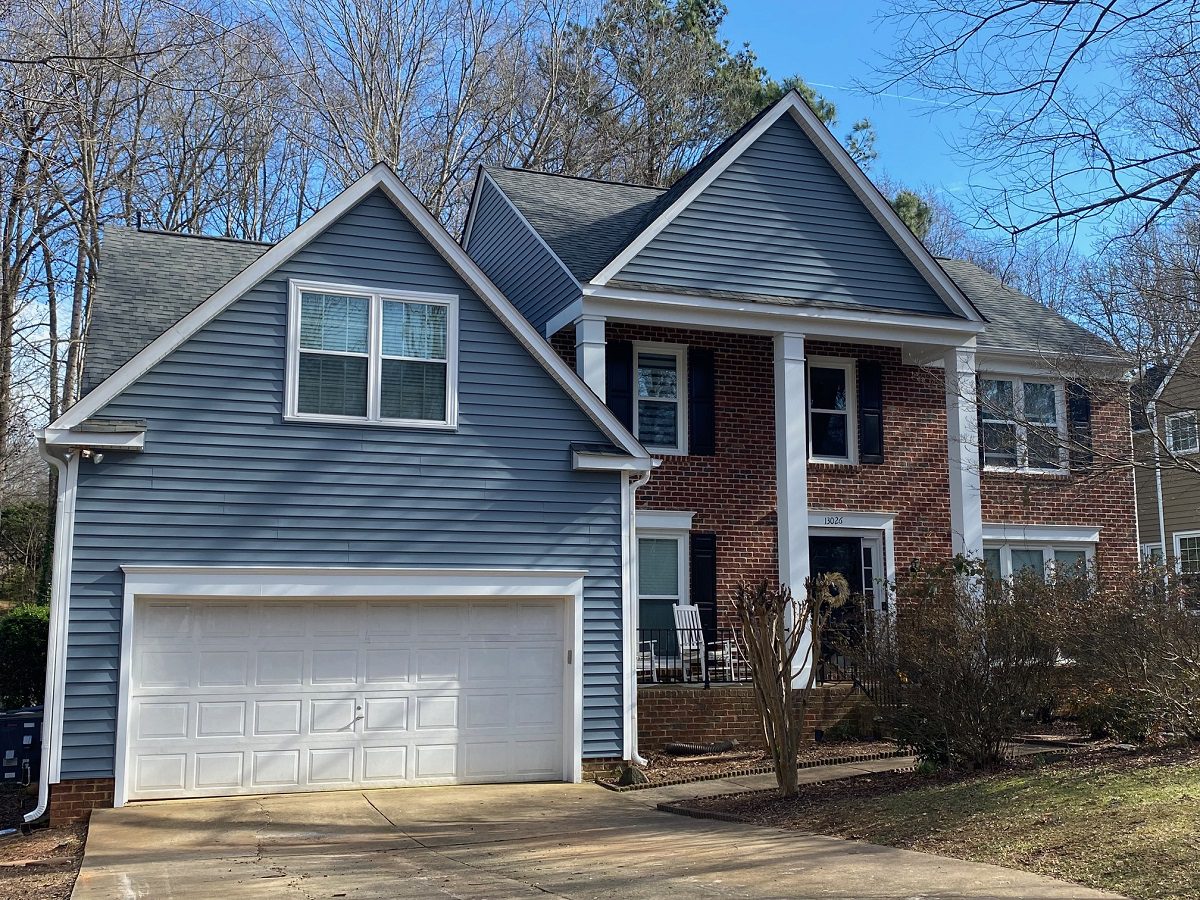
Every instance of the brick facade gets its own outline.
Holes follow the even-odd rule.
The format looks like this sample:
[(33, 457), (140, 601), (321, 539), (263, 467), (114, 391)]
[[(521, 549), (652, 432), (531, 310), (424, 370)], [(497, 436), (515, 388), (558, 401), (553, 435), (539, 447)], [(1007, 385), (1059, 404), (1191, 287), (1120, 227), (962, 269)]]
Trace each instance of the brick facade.
[(49, 798), (49, 818), (52, 826), (79, 824), (87, 821), (92, 810), (100, 808), (109, 808), (114, 805), (115, 783), (113, 778), (94, 779), (69, 780), (50, 785)]
[(1092, 474), (1040, 475), (985, 472), (981, 478), (983, 521), (991, 522), (1055, 525), (1090, 526), (1100, 528), (1100, 542), (1096, 552), (1097, 567), (1102, 575), (1116, 576), (1135, 567), (1138, 559), (1137, 529), (1133, 470), (1113, 463), (1131, 456), (1129, 405), (1122, 391), (1106, 391), (1093, 399), (1091, 430), (1096, 465)]
[[(764, 747), (761, 723), (752, 687), (748, 685), (715, 685), (707, 689), (690, 685), (643, 685), (638, 690), (638, 731), (639, 749), (643, 753), (660, 751), (664, 744), (674, 741), (707, 743), (731, 738), (748, 747)], [(852, 692), (847, 684), (814, 687), (805, 719), (804, 739), (813, 739), (816, 729), (827, 729), (870, 702), (861, 692)]]

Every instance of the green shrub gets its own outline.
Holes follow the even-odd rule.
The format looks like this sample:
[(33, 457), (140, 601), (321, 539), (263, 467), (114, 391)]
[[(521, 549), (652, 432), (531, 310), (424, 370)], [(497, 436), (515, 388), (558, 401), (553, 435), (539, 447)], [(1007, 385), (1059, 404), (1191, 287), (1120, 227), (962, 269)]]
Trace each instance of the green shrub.
[(46, 673), (49, 611), (46, 605), (26, 604), (12, 609), (0, 619), (0, 660), (5, 661), (0, 667), (0, 708), (13, 708), (36, 705), (42, 703)]

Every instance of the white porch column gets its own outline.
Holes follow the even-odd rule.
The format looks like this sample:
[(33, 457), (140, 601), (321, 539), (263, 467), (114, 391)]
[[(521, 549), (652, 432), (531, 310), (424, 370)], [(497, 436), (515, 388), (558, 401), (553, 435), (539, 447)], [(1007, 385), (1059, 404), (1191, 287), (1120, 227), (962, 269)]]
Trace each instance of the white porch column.
[(575, 322), (576, 342), (576, 371), (599, 398), (605, 401), (606, 381), (605, 352), (605, 318), (596, 316), (583, 316)]
[(977, 559), (982, 559), (983, 537), (981, 501), (975, 347), (955, 347), (947, 351), (944, 358), (945, 365), (951, 526), (954, 553)]
[[(809, 548), (807, 480), (807, 428), (804, 335), (791, 333), (776, 335), (774, 339), (775, 396), (775, 419), (779, 580), (790, 587), (795, 597), (801, 595), (809, 572)], [(797, 656), (796, 676), (805, 677), (808, 646), (802, 646)]]

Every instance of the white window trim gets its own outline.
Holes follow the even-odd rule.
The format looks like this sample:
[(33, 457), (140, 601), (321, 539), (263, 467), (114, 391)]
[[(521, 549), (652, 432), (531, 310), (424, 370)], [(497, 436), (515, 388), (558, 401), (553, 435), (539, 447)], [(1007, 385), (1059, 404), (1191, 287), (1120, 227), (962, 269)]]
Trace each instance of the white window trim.
[(1013, 578), (1012, 551), (1017, 550), (1041, 551), (1043, 563), (1043, 577), (1049, 577), (1054, 573), (1055, 552), (1059, 550), (1066, 551), (1082, 551), (1085, 555), (1085, 562), (1089, 572), (1094, 565), (1096, 544), (1088, 542), (1059, 541), (1054, 543), (1027, 540), (1023, 541), (1001, 542), (985, 540), (984, 550), (1000, 550), (1001, 579), (1007, 580)]
[[(813, 356), (808, 358), (806, 394), (809, 400), (807, 429), (809, 461), (823, 464), (858, 465), (858, 457), (856, 360), (851, 358)], [(815, 408), (812, 403), (811, 377), (813, 368), (839, 369), (845, 372), (847, 430), (847, 455), (843, 457), (816, 455), (813, 451), (813, 432), (812, 419), (813, 413), (825, 412), (839, 414), (844, 411), (819, 409)]]
[[(456, 430), (458, 415), (458, 295), (400, 290), (349, 284), (301, 280), (289, 280), (289, 292), (284, 420), (292, 422), (361, 425), (442, 430)], [(326, 293), (369, 297), (370, 303), (368, 352), (367, 417), (303, 413), (299, 411), (300, 304), (302, 292)], [(387, 300), (445, 306), (447, 310), (446, 358), (446, 418), (442, 421), (386, 418), (380, 415), (382, 358), (382, 303)]]
[(633, 342), (632, 399), (633, 403), (632, 428), (634, 435), (640, 439), (639, 426), (639, 407), (641, 400), (638, 387), (638, 379), (639, 357), (642, 353), (673, 356), (676, 360), (677, 368), (677, 447), (643, 444), (648, 451), (659, 456), (670, 455), (684, 456), (688, 454), (688, 402), (689, 398), (687, 360), (687, 346), (682, 344), (643, 342)]
[(1140, 557), (1142, 561), (1148, 563), (1153, 561), (1153, 555), (1156, 550), (1159, 555), (1159, 560), (1160, 564), (1165, 562), (1165, 551), (1162, 543), (1155, 542), (1143, 543), (1140, 546)]
[[(652, 527), (645, 526), (639, 523), (636, 529), (636, 540), (651, 539), (674, 540), (677, 545), (677, 574), (679, 590), (677, 596), (642, 594), (640, 588), (640, 570), (637, 574), (636, 585), (636, 598), (639, 603), (642, 599), (653, 600), (673, 600), (676, 605), (688, 605), (690, 601), (690, 532), (684, 529)], [(640, 552), (638, 563), (640, 568)]]
[[(1180, 456), (1200, 453), (1200, 411), (1194, 410), (1184, 410), (1170, 414), (1165, 417), (1165, 436), (1168, 451), (1172, 454)], [(1193, 429), (1197, 436), (1196, 446), (1186, 449), (1180, 449), (1172, 446), (1171, 429), (1173, 421), (1181, 419), (1191, 419), (1193, 423)]]
[[(1017, 451), (1019, 459), (1028, 454), (1028, 424), (1024, 412), (1024, 386), (1026, 382), (1052, 385), (1055, 391), (1056, 423), (1058, 442), (1059, 468), (1032, 467), (1028, 465), (1004, 466), (987, 463), (985, 454), (984, 470), (991, 472), (1043, 474), (1069, 474), (1066, 390), (1065, 382), (1050, 378), (999, 372), (980, 372), (980, 381), (1007, 381), (1013, 383), (1014, 419), (1004, 420), (988, 417), (996, 414), (983, 407), (980, 399), (982, 424), (1008, 422), (1015, 425), (1017, 433)], [(983, 438), (981, 426), (979, 440), (982, 444)]]
[(1172, 540), (1174, 555), (1174, 569), (1181, 574), (1193, 575), (1199, 573), (1184, 573), (1182, 566), (1182, 541), (1185, 539), (1200, 538), (1200, 530), (1174, 532), (1172, 536)]

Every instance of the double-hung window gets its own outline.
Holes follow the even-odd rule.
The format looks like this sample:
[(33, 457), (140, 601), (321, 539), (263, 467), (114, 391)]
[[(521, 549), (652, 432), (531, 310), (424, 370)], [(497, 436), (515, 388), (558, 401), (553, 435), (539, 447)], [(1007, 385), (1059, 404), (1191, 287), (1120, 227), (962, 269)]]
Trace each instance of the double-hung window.
[(634, 429), (637, 437), (650, 451), (683, 454), (687, 453), (686, 349), (678, 346), (649, 344), (635, 346), (635, 368), (636, 406), (634, 418)]
[(1200, 533), (1177, 533), (1174, 537), (1176, 556), (1179, 570), (1182, 574), (1190, 576), (1200, 576)]
[(1189, 410), (1171, 414), (1166, 417), (1166, 439), (1168, 450), (1175, 454), (1191, 454), (1200, 452), (1200, 412), (1193, 410)]
[(686, 532), (673, 533), (669, 532), (650, 531), (638, 533), (638, 584), (640, 613), (639, 623), (646, 640), (665, 640), (672, 635), (675, 627), (673, 606), (687, 603), (687, 588), (688, 536)]
[(986, 467), (1015, 470), (1060, 471), (1065, 470), (1065, 401), (1062, 386), (1052, 382), (1016, 379), (986, 379), (981, 379), (979, 400), (984, 463)]
[(848, 359), (814, 357), (809, 360), (808, 370), (809, 394), (809, 432), (810, 458), (818, 462), (855, 463), (857, 459), (857, 426), (855, 406), (855, 361)]
[(428, 427), (454, 427), (456, 417), (456, 297), (367, 290), (293, 282), (291, 288), (287, 412), (288, 419)]

